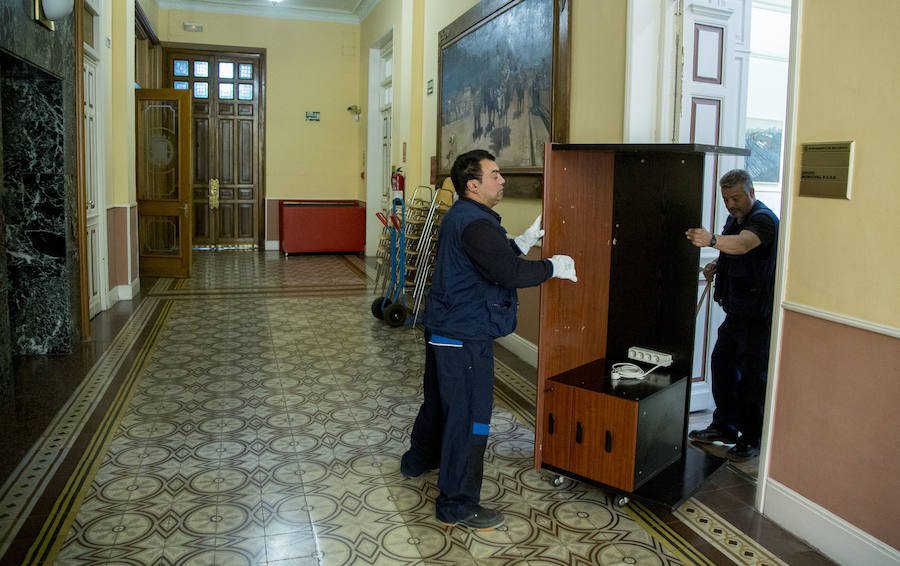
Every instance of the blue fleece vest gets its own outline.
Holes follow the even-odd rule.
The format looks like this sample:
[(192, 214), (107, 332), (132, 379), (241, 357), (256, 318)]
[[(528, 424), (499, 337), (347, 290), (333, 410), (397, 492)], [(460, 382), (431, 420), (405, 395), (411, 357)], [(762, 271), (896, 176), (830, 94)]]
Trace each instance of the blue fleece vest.
[[(721, 252), (716, 267), (716, 284), (714, 298), (727, 314), (748, 318), (762, 318), (770, 316), (773, 308), (777, 237), (779, 224), (778, 218), (765, 204), (757, 200), (748, 214), (748, 218), (760, 214), (768, 215), (775, 223), (775, 239), (768, 245), (760, 245), (744, 255), (732, 255)], [(743, 227), (730, 215), (721, 234), (728, 235), (739, 234)]]
[(515, 288), (506, 288), (489, 282), (480, 275), (465, 253), (462, 242), (462, 232), (471, 222), (478, 219), (486, 219), (495, 224), (498, 230), (507, 233), (496, 217), (470, 201), (462, 199), (455, 203), (443, 218), (440, 229), (435, 270), (426, 304), (424, 324), (432, 333), (447, 337), (465, 340), (492, 340), (510, 333), (516, 328), (517, 296)]

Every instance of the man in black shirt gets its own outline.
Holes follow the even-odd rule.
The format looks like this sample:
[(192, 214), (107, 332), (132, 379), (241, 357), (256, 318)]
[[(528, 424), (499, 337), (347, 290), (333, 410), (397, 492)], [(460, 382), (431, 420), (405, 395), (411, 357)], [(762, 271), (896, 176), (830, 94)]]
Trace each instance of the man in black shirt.
[(540, 217), (518, 238), (508, 239), (497, 214), (491, 209), (502, 200), (504, 181), (493, 155), (483, 150), (474, 150), (458, 156), (452, 167), (451, 178), (460, 197), (443, 218), (440, 229), (435, 269), (424, 316), (426, 355), (424, 378), (424, 399), (413, 428), (409, 450), (401, 458), (401, 473), (407, 477), (416, 477), (431, 469), (440, 468), (438, 483), (440, 493), (435, 502), (437, 520), (448, 525), (458, 525), (477, 530), (491, 530), (505, 521), (501, 512), (480, 506), (480, 494), (483, 472), (483, 458), (489, 431), (493, 397), (493, 339), (512, 333), (516, 326), (517, 288), (537, 285), (552, 277), (577, 281), (573, 258), (562, 255), (536, 261), (520, 258), (541, 238)]
[(735, 444), (726, 455), (733, 461), (743, 461), (758, 455), (763, 419), (774, 289), (778, 219), (766, 205), (756, 199), (751, 177), (745, 170), (732, 170), (720, 179), (722, 197), (730, 214), (721, 235), (715, 235), (702, 228), (688, 229), (685, 236), (697, 247), (710, 246), (720, 251), (719, 258), (703, 268), (707, 282), (715, 276), (715, 298), (727, 315), (718, 331), (718, 337), (711, 359), (713, 397), (716, 405), (712, 423), (707, 429), (690, 431), (689, 438), (697, 442)]

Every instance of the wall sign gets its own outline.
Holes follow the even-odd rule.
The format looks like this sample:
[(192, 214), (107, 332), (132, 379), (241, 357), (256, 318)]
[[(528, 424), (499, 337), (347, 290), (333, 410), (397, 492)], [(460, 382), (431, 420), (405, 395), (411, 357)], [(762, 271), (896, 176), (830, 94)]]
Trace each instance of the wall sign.
[(320, 112), (318, 111), (306, 111), (305, 113), (305, 117), (306, 121), (317, 122), (321, 121), (320, 120)]
[(801, 165), (801, 174), (799, 186), (799, 196), (804, 196), (826, 198), (850, 199), (850, 188), (852, 176), (854, 141), (839, 142), (809, 143), (802, 144)]

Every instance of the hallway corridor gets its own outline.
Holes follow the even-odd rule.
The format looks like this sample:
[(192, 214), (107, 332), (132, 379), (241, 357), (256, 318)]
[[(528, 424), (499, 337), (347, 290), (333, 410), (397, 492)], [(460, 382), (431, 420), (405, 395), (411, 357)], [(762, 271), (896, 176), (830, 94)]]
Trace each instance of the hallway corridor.
[[(391, 328), (371, 315), (372, 274), (358, 256), (300, 255), (287, 257), (275, 252), (196, 252), (192, 278), (147, 280), (128, 317), (101, 314), (117, 331), (80, 380), (73, 379), (73, 391), (19, 464), (4, 462), (9, 473), (0, 492), (0, 564), (115, 565), (226, 565), (453, 564), (530, 565), (831, 564), (825, 558), (752, 511), (754, 483), (730, 465), (719, 470), (700, 494), (673, 512), (637, 504), (618, 509), (602, 489), (570, 480), (555, 488), (547, 472), (532, 469), (534, 439), (527, 400), (533, 400), (534, 370), (498, 347), (497, 356), (498, 391), (486, 455), (482, 500), (506, 514), (506, 525), (486, 534), (445, 526), (434, 520), (437, 472), (406, 480), (398, 469), (420, 401), (424, 346), (418, 330)], [(113, 332), (95, 327), (95, 336)]]

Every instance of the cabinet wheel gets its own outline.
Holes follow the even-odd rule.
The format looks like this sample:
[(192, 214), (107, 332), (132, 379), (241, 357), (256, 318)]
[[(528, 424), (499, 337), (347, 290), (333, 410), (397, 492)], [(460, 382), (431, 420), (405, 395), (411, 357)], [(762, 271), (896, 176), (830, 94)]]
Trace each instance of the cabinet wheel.
[(630, 498), (626, 496), (622, 495), (617, 495), (614, 499), (614, 505), (619, 508), (626, 506), (630, 502)]
[(552, 478), (551, 482), (554, 487), (558, 487), (562, 485), (564, 482), (564, 478), (560, 475), (555, 476), (557, 477)]
[(371, 310), (374, 317), (378, 319), (383, 319), (384, 315), (384, 309), (391, 305), (391, 300), (384, 297), (377, 297), (373, 302), (371, 306)]
[(407, 315), (405, 306), (399, 303), (395, 303), (384, 309), (384, 320), (392, 327), (398, 327), (403, 325), (406, 320)]

